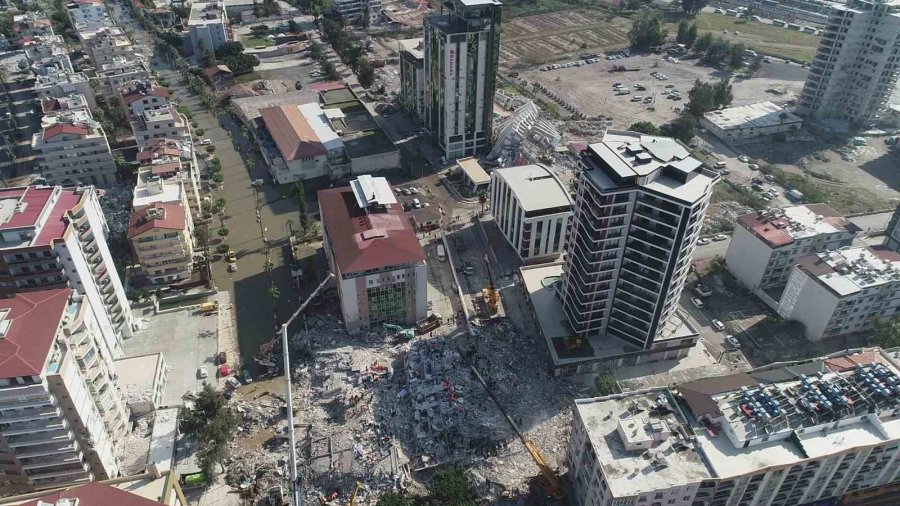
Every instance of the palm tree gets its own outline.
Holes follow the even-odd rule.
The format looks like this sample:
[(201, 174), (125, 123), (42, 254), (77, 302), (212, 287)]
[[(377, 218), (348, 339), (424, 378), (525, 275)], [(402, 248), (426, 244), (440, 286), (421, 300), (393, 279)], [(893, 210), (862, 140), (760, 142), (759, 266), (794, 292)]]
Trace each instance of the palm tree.
[(484, 208), (487, 201), (487, 193), (482, 191), (478, 195), (478, 200), (481, 205), (481, 215), (483, 216), (484, 212)]
[(280, 291), (278, 287), (273, 284), (268, 288), (267, 292), (271, 299), (272, 299), (273, 303), (277, 302), (278, 299), (280, 295)]

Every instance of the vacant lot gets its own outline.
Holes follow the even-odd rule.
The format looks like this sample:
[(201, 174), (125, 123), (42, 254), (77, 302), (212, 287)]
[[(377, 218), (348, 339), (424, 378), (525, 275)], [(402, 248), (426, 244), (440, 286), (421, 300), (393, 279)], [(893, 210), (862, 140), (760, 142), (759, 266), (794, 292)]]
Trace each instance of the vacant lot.
[[(697, 17), (696, 22), (699, 34), (710, 32), (733, 43), (742, 43), (763, 53), (799, 61), (811, 61), (815, 53), (820, 40), (819, 36), (800, 32), (767, 24), (711, 13), (704, 12)], [(670, 34), (674, 33), (677, 28), (673, 25)]]
[(517, 18), (503, 24), (501, 49), (501, 63), (509, 66), (518, 65), (529, 65), (560, 60), (573, 55), (622, 48), (628, 45), (627, 34), (632, 24), (631, 20), (602, 12), (597, 10), (592, 11), (572, 10)]
[[(520, 77), (530, 82), (537, 81), (580, 110), (588, 117), (601, 115), (613, 118), (613, 128), (624, 128), (637, 121), (650, 121), (659, 125), (675, 119), (687, 100), (687, 93), (697, 79), (707, 81), (726, 77), (731, 74), (689, 60), (676, 64), (665, 62), (660, 55), (645, 55), (612, 61), (602, 60), (595, 64), (543, 72), (537, 69), (522, 71)], [(794, 97), (802, 88), (806, 73), (799, 65), (774, 64), (764, 64), (758, 78), (738, 80), (733, 83), (734, 104), (738, 105), (766, 100), (782, 102)], [(667, 100), (662, 94), (668, 85), (681, 93), (682, 101)], [(633, 93), (626, 95), (614, 95), (612, 87), (616, 82), (631, 87)], [(633, 95), (645, 97), (655, 97), (657, 103), (631, 102)], [(626, 72), (608, 72), (614, 64), (637, 70)], [(654, 71), (664, 73), (670, 79), (659, 82), (650, 75)], [(637, 83), (643, 84), (648, 90), (634, 91)]]
[(246, 48), (267, 47), (273, 45), (273, 43), (264, 37), (260, 37), (251, 35), (243, 35), (240, 40), (241, 44)]

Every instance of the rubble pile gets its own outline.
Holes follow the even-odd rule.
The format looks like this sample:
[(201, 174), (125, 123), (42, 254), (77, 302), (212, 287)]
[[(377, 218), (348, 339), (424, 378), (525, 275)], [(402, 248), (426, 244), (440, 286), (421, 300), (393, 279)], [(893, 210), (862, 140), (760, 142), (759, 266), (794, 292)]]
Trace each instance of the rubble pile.
[(134, 185), (124, 184), (120, 184), (105, 188), (101, 191), (99, 201), (108, 225), (110, 229), (110, 235), (114, 237), (125, 237), (128, 227), (133, 198), (133, 193)]
[(725, 229), (729, 229), (737, 222), (737, 218), (742, 215), (753, 212), (753, 209), (749, 207), (734, 201), (723, 201), (711, 205), (707, 213), (703, 223), (701, 234), (716, 233)]
[(151, 439), (154, 422), (155, 413), (152, 412), (132, 418), (133, 429), (124, 435), (117, 448), (116, 455), (121, 474), (125, 476), (141, 473), (145, 470), (150, 449)]
[(120, 384), (120, 394), (125, 402), (128, 406), (139, 404), (152, 403), (153, 400), (151, 391), (145, 388), (142, 388), (134, 384)]

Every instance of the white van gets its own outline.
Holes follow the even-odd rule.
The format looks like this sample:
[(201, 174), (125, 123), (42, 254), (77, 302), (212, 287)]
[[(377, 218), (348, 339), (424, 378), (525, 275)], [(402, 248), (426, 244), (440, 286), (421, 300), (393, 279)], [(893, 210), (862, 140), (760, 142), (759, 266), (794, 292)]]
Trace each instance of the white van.
[(413, 201), (413, 207), (417, 209), (422, 207), (420, 200), (418, 198), (414, 198)]
[(439, 261), (443, 262), (447, 260), (445, 249), (443, 245), (444, 244), (438, 244), (437, 247), (437, 254)]
[(726, 168), (726, 162), (722, 161), (721, 161), (714, 163), (714, 168), (718, 170), (720, 170)]

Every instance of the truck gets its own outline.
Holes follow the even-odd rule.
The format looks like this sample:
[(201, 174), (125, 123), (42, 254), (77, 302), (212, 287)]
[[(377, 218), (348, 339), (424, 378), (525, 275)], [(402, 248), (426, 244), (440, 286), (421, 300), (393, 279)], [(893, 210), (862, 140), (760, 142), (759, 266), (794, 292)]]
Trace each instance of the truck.
[(447, 258), (445, 249), (443, 245), (442, 244), (438, 244), (436, 248), (437, 254), (439, 261), (444, 262)]
[(442, 318), (440, 314), (436, 313), (432, 313), (427, 317), (423, 319), (416, 322), (415, 327), (417, 334), (423, 334), (428, 333), (442, 325)]
[(804, 194), (795, 189), (785, 191), (785, 197), (794, 202), (802, 202), (805, 198)]
[(199, 312), (204, 315), (208, 315), (217, 313), (218, 309), (218, 300), (213, 302), (207, 302), (200, 304), (199, 308)]

